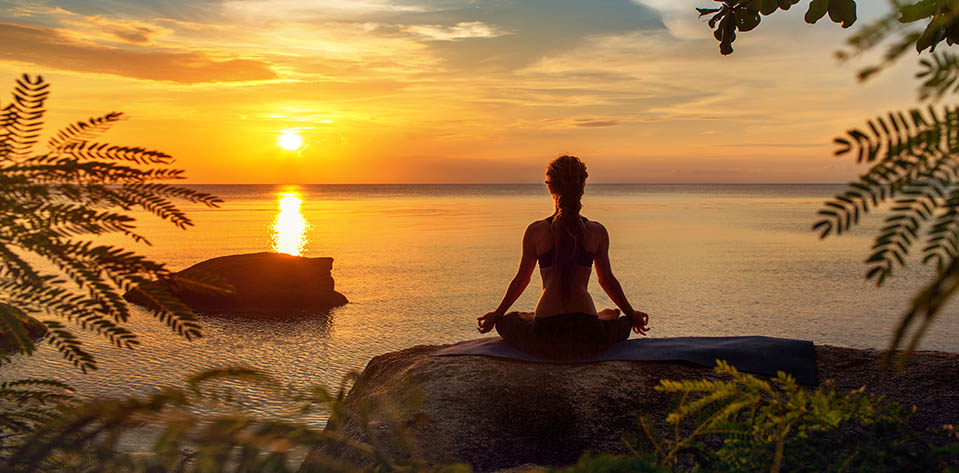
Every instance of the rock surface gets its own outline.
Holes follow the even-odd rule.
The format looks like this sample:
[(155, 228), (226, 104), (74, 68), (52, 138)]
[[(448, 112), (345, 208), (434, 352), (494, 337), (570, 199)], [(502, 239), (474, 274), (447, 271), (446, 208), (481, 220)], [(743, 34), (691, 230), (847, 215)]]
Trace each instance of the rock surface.
[[(215, 294), (181, 290), (173, 291), (175, 296), (193, 309), (200, 312), (235, 313), (272, 313), (294, 311), (323, 311), (347, 303), (347, 298), (334, 290), (334, 281), (331, 274), (333, 259), (328, 257), (311, 258), (277, 253), (259, 253), (224, 256), (203, 261), (180, 272), (202, 272), (218, 276), (234, 287), (233, 294)], [(125, 293), (124, 298), (131, 302), (148, 306), (149, 302), (135, 289)]]
[[(368, 409), (372, 434), (384, 445), (397, 445), (401, 430), (405, 431), (406, 450), (431, 464), (466, 462), (479, 472), (510, 468), (524, 464), (551, 465), (574, 463), (583, 451), (626, 453), (622, 432), (635, 429), (636, 416), (642, 414), (662, 424), (670, 408), (670, 396), (653, 390), (661, 378), (720, 378), (709, 369), (671, 362), (611, 361), (582, 364), (539, 364), (477, 356), (430, 356), (439, 346), (419, 346), (372, 358), (347, 398), (347, 412), (356, 413)], [(959, 354), (936, 352), (918, 352), (904, 372), (890, 372), (879, 367), (880, 351), (817, 345), (817, 364), (821, 381), (831, 378), (842, 391), (866, 386), (867, 391), (919, 409), (911, 421), (919, 428), (934, 428), (959, 423)], [(355, 416), (351, 415), (344, 425), (344, 433), (351, 438), (368, 442)], [(402, 456), (402, 447), (390, 447), (396, 456)]]
[[(33, 317), (29, 317), (27, 321), (24, 325), (28, 336), (35, 341), (39, 340), (47, 334), (47, 328), (43, 323)], [(10, 334), (0, 331), (0, 353), (13, 353), (20, 351), (20, 346)]]

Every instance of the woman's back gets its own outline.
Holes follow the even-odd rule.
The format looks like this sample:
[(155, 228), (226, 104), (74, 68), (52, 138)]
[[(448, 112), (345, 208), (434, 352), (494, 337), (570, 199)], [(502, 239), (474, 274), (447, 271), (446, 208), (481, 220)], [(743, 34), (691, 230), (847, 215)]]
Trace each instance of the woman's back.
[[(601, 224), (583, 218), (583, 232), (575, 248), (569, 248), (570, 255), (557, 255), (555, 230), (552, 217), (532, 223), (528, 229), (535, 243), (543, 289), (534, 313), (534, 318), (543, 318), (566, 313), (582, 313), (595, 315), (597, 311), (588, 290), (588, 286), (593, 260), (602, 247), (602, 236), (605, 232)], [(558, 256), (572, 259), (572, 263), (565, 285), (558, 267), (553, 264)]]

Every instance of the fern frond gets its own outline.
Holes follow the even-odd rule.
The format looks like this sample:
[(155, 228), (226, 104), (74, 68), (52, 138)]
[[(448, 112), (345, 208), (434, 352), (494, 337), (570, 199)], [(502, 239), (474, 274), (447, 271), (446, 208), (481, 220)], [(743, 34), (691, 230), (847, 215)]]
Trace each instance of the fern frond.
[(98, 161), (127, 161), (142, 165), (151, 164), (172, 164), (172, 156), (161, 152), (140, 147), (119, 146), (95, 142), (79, 141), (66, 144), (55, 150), (61, 154), (79, 161), (89, 160)]
[(225, 294), (230, 294), (234, 292), (234, 287), (225, 279), (218, 275), (201, 271), (193, 270), (188, 270), (171, 274), (161, 279), (172, 291), (186, 291), (210, 295)]
[(919, 236), (921, 228), (926, 221), (932, 218), (942, 196), (942, 183), (928, 180), (911, 182), (900, 190), (901, 197), (895, 200), (892, 210), (893, 214), (886, 218), (885, 225), (881, 230), (872, 247), (873, 252), (866, 262), (872, 264), (867, 273), (867, 278), (876, 280), (877, 285), (881, 285), (892, 272), (895, 265), (904, 266), (910, 249)]
[(42, 284), (42, 279), (37, 271), (26, 261), (17, 254), (8, 248), (3, 242), (5, 240), (9, 241), (9, 238), (2, 238), (0, 241), (0, 256), (5, 264), (0, 269), (0, 273), (7, 277), (15, 279), (25, 285), (35, 288)]
[(921, 69), (915, 76), (923, 81), (919, 89), (919, 100), (939, 100), (948, 93), (959, 93), (959, 55), (950, 51), (931, 54), (920, 60)]
[(173, 224), (182, 229), (193, 225), (192, 221), (185, 213), (169, 200), (163, 197), (154, 194), (133, 192), (125, 188), (117, 192), (125, 200), (133, 205), (141, 208), (165, 220), (169, 220)]
[[(959, 107), (943, 107), (941, 114), (931, 107), (927, 110), (912, 109), (907, 114), (896, 112), (867, 122), (868, 130), (854, 129), (847, 133), (848, 138), (837, 138), (837, 155), (855, 153), (859, 162), (875, 162), (868, 172), (860, 177), (860, 181), (851, 183), (845, 192), (826, 202), (818, 214), (823, 217), (812, 226), (824, 238), (832, 234), (840, 235), (858, 223), (861, 216), (884, 201), (893, 200), (892, 213), (887, 219), (873, 245), (873, 251), (867, 261), (870, 266), (865, 276), (880, 285), (891, 275), (895, 267), (905, 265), (907, 256), (914, 243), (919, 240), (922, 226), (935, 217), (936, 213), (945, 203), (952, 184), (959, 176), (959, 160), (954, 158), (959, 151)], [(926, 245), (933, 252), (942, 248), (932, 242)], [(925, 261), (936, 258), (927, 256)]]
[(139, 194), (149, 194), (160, 197), (167, 198), (174, 198), (188, 201), (194, 203), (199, 203), (211, 207), (217, 207), (223, 203), (222, 199), (214, 195), (193, 190), (189, 188), (160, 183), (147, 183), (143, 184), (128, 184), (123, 186), (123, 191)]
[[(93, 237), (111, 233), (122, 234), (138, 242), (150, 243), (137, 232), (129, 210), (142, 209), (183, 229), (194, 224), (174, 201), (186, 201), (215, 207), (222, 202), (217, 196), (162, 182), (183, 179), (183, 171), (166, 167), (174, 161), (168, 154), (142, 147), (115, 145), (98, 141), (95, 137), (123, 118), (116, 111), (81, 122), (77, 122), (59, 131), (48, 141), (45, 153), (32, 151), (41, 130), (49, 87), (42, 79), (25, 76), (17, 81), (11, 102), (0, 112), (0, 295), (0, 304), (13, 309), (4, 312), (0, 330), (8, 330), (21, 346), (25, 342), (16, 322), (20, 314), (53, 316), (106, 338), (114, 346), (133, 348), (138, 342), (135, 334), (122, 325), (132, 314), (121, 294), (147, 282), (207, 291), (225, 291), (221, 281), (198, 275), (173, 276), (164, 265), (118, 247), (92, 244)], [(148, 295), (157, 303), (153, 315), (185, 338), (199, 337), (199, 326), (192, 311), (161, 287)], [(93, 358), (83, 348), (76, 336), (59, 321), (47, 320), (48, 340), (66, 359), (84, 371), (97, 368)], [(55, 274), (43, 274), (31, 266), (36, 258), (56, 268)]]
[(159, 284), (142, 284), (132, 289), (147, 300), (146, 306), (150, 309), (151, 314), (161, 322), (165, 324), (178, 334), (190, 340), (201, 337), (200, 326), (192, 310)]
[[(99, 302), (71, 292), (61, 287), (53, 286), (47, 286), (40, 290), (39, 294), (34, 291), (24, 291), (15, 288), (13, 293), (7, 296), (7, 302), (29, 310), (33, 313), (55, 315), (62, 317), (75, 324), (82, 329), (91, 331), (106, 338), (113, 345), (126, 348), (132, 348), (140, 343), (135, 334), (113, 322), (105, 315), (98, 311)], [(10, 287), (9, 282), (0, 281), (0, 290)]]
[(92, 267), (76, 256), (88, 253), (90, 242), (83, 243), (49, 244), (44, 247), (33, 248), (36, 252), (46, 258), (76, 284), (80, 288), (85, 289), (90, 299), (100, 305), (96, 310), (121, 322), (126, 321), (129, 317), (129, 309), (116, 287), (110, 285), (102, 278), (98, 268)]
[(941, 272), (940, 270), (935, 278), (923, 288), (919, 292), (913, 299), (910, 308), (902, 318), (894, 331), (893, 339), (890, 344), (891, 348), (884, 357), (884, 362), (888, 363), (897, 357), (896, 350), (909, 338), (903, 356), (896, 360), (899, 364), (904, 363), (916, 348), (922, 337), (945, 305), (956, 293), (959, 288), (959, 259), (953, 257)]
[(667, 392), (706, 392), (715, 390), (722, 382), (703, 379), (698, 380), (690, 379), (685, 379), (677, 381), (664, 379), (654, 388), (658, 391)]
[(940, 206), (940, 211), (933, 222), (928, 232), (927, 244), (923, 249), (923, 264), (934, 260), (938, 272), (942, 272), (948, 262), (959, 256), (959, 189), (953, 189), (948, 195)]
[(116, 112), (111, 112), (102, 116), (92, 118), (86, 121), (79, 121), (60, 130), (48, 141), (48, 148), (52, 151), (58, 150), (75, 143), (86, 142), (101, 134), (107, 130), (116, 122), (122, 118), (122, 113)]
[(38, 138), (43, 124), (42, 118), (45, 112), (44, 103), (49, 93), (49, 84), (43, 81), (42, 77), (38, 76), (34, 79), (24, 74), (21, 78), (17, 79), (11, 102), (0, 113), (0, 160), (7, 161), (14, 161), (26, 157), (32, 149)]
[(873, 207), (897, 194), (902, 185), (915, 179), (925, 168), (929, 160), (929, 154), (938, 149), (946, 124), (938, 121), (933, 112), (929, 119), (933, 124), (927, 124), (927, 119), (920, 110), (912, 110), (909, 119), (901, 112), (889, 113), (887, 117), (879, 117), (867, 123), (872, 135), (860, 129), (854, 129), (847, 132), (848, 138), (836, 138), (836, 143), (840, 146), (835, 155), (855, 153), (859, 162), (871, 162), (879, 160), (858, 182), (851, 183), (846, 191), (825, 204), (818, 214), (825, 217), (812, 226), (824, 238), (832, 233), (841, 234), (859, 222), (860, 215), (869, 212)]
[(64, 358), (85, 373), (89, 370), (97, 370), (97, 365), (92, 356), (87, 352), (81, 348), (82, 344), (75, 335), (65, 329), (64, 325), (57, 321), (49, 320), (44, 320), (43, 323), (46, 327), (48, 331), (47, 341), (52, 345), (61, 353)]
[(13, 345), (15, 350), (27, 354), (31, 354), (35, 349), (34, 343), (27, 330), (26, 325), (30, 318), (21, 310), (16, 307), (4, 303), (0, 303), (0, 335), (8, 339)]
[(142, 183), (158, 180), (172, 180), (183, 179), (183, 171), (175, 169), (156, 168), (143, 170), (135, 167), (122, 165), (116, 163), (95, 161), (81, 161), (74, 158), (60, 158), (53, 163), (31, 164), (32, 163), (9, 166), (3, 170), (9, 175), (25, 179), (37, 184), (53, 185), (74, 183), (87, 184), (119, 184)]

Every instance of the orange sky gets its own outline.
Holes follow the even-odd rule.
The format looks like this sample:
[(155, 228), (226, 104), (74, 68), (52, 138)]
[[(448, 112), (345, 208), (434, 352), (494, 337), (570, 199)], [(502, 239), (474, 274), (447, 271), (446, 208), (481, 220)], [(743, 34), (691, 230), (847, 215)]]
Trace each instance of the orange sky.
[[(802, 8), (766, 19), (756, 31), (740, 35), (734, 55), (722, 58), (708, 28), (697, 18), (693, 7), (712, 4), (706, 0), (404, 0), (293, 0), (39, 1), (0, 0), (0, 75), (10, 83), (21, 73), (43, 74), (53, 85), (47, 121), (49, 129), (117, 109), (130, 118), (108, 133), (110, 142), (148, 146), (173, 154), (194, 183), (341, 183), (540, 182), (546, 161), (565, 152), (585, 158), (594, 182), (846, 182), (860, 171), (849, 158), (833, 158), (832, 137), (874, 115), (915, 105), (914, 60), (910, 59), (865, 85), (854, 81), (855, 65), (839, 65), (831, 56), (849, 32), (827, 22), (812, 26), (802, 24)], [(281, 149), (276, 142), (282, 132), (300, 133), (306, 145), (296, 152)], [(860, 19), (874, 18), (884, 9), (875, 2), (860, 2)]]

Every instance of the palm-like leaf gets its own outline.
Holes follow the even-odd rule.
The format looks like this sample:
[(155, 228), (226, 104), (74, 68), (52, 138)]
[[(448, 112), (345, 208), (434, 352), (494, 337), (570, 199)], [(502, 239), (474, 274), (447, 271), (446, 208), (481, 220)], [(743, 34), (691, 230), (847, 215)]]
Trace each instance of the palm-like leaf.
[(920, 60), (921, 71), (915, 76), (923, 81), (919, 89), (919, 100), (933, 99), (938, 100), (948, 93), (959, 93), (959, 55), (952, 52), (939, 52)]
[(954, 290), (949, 283), (959, 268), (959, 186), (959, 107), (947, 106), (938, 111), (933, 108), (892, 113), (867, 122), (867, 129), (853, 129), (835, 141), (839, 146), (836, 155), (853, 154), (859, 162), (870, 164), (870, 169), (844, 191), (825, 203), (819, 214), (821, 219), (812, 226), (823, 238), (844, 233), (860, 222), (860, 217), (882, 203), (891, 203), (890, 212), (872, 246), (872, 253), (865, 262), (869, 266), (865, 276), (881, 286), (893, 273), (895, 268), (906, 265), (909, 254), (918, 242), (924, 241), (921, 252), (923, 263), (935, 262), (938, 277), (915, 298), (910, 309), (900, 322), (891, 345), (892, 352), (899, 348), (912, 324), (922, 319), (922, 324), (907, 348), (907, 353), (912, 351), (941, 306)]
[[(0, 113), (0, 296), (0, 331), (11, 334), (23, 351), (32, 351), (34, 342), (24, 335), (23, 321), (29, 316), (46, 317), (47, 339), (68, 360), (84, 371), (96, 368), (96, 362), (72, 331), (73, 327), (99, 334), (118, 347), (134, 348), (138, 342), (136, 335), (124, 327), (131, 314), (121, 295), (144, 282), (162, 282), (178, 279), (166, 266), (115, 246), (93, 244), (90, 237), (119, 233), (139, 242), (149, 242), (136, 232), (135, 221), (128, 212), (139, 208), (185, 229), (193, 223), (173, 200), (182, 200), (214, 207), (221, 202), (216, 196), (161, 182), (183, 178), (181, 170), (167, 168), (173, 159), (167, 154), (137, 146), (120, 146), (96, 141), (99, 135), (122, 119), (122, 114), (114, 112), (73, 124), (54, 134), (41, 153), (34, 150), (41, 134), (49, 85), (40, 78), (24, 77), (16, 81), (11, 102)], [(188, 338), (200, 336), (199, 326), (192, 311), (169, 293), (165, 284), (152, 285), (150, 297), (157, 303), (151, 313), (178, 334)], [(228, 290), (214, 281), (206, 281), (206, 289), (213, 291)]]

